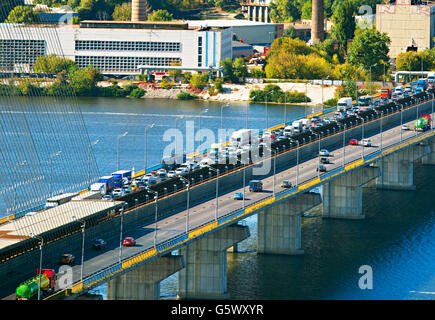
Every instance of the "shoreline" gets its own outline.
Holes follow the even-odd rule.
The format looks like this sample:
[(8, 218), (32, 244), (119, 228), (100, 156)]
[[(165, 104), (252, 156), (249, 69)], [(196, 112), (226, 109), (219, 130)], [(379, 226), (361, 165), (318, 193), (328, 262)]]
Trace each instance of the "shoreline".
[[(311, 102), (304, 102), (292, 103), (288, 102), (287, 104), (291, 105), (317, 107), (322, 107), (322, 102), (334, 97), (335, 96), (336, 86), (323, 86), (315, 84), (296, 83), (288, 82), (283, 82), (283, 83), (251, 84), (223, 84), (223, 92), (211, 96), (206, 89), (199, 93), (195, 93), (199, 97), (193, 100), (220, 102), (230, 103), (231, 102), (246, 102), (263, 104), (266, 102), (252, 102), (249, 97), (250, 90), (263, 90), (265, 86), (271, 84), (279, 86), (284, 91), (296, 91), (304, 93), (310, 98)], [(180, 85), (179, 84), (170, 89), (163, 89), (153, 85), (147, 84), (143, 82), (133, 82), (140, 88), (144, 89), (146, 92), (142, 99), (148, 98), (153, 99), (177, 99), (177, 95), (182, 92), (186, 92), (193, 93), (188, 89), (188, 85), (184, 84)], [(268, 102), (268, 104), (285, 104), (278, 102)]]

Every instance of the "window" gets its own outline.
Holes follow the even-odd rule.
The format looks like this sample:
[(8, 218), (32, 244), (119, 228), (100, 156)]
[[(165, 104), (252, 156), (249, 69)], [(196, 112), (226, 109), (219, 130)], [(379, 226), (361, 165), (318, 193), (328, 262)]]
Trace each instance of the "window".
[(80, 51), (155, 51), (160, 52), (164, 51), (169, 52), (181, 52), (181, 44), (176, 42), (151, 42), (113, 41), (99, 41), (79, 40), (75, 40), (75, 50)]

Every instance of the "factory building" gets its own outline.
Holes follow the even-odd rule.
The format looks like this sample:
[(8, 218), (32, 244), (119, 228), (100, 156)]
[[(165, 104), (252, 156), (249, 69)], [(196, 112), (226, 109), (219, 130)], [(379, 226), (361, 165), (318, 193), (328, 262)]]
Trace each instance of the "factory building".
[(12, 24), (0, 24), (0, 72), (30, 72), (38, 56), (53, 54), (64, 56), (76, 62), (79, 67), (84, 68), (91, 64), (99, 69), (104, 75), (135, 75), (139, 73), (138, 66), (148, 66), (154, 70), (163, 70), (167, 67), (177, 64), (184, 68), (191, 70), (195, 69), (202, 70), (212, 67), (218, 67), (221, 60), (232, 56), (232, 37), (231, 28), (223, 27), (190, 27), (186, 22), (158, 22), (138, 21), (134, 22), (114, 21), (83, 21), (78, 25), (51, 26), (45, 29), (40, 26), (28, 26)]
[(399, 53), (412, 50), (419, 51), (432, 48), (434, 43), (433, 39), (435, 35), (435, 7), (432, 3), (420, 4), (414, 4), (414, 1), (408, 0), (397, 0), (395, 4), (378, 4), (376, 8), (376, 30), (387, 33), (391, 41), (389, 55), (392, 58), (397, 57)]

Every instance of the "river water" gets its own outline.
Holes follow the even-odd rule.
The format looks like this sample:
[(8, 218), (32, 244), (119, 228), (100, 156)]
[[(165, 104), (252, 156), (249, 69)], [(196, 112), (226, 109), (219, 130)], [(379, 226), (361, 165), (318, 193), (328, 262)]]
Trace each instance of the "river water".
[[(414, 173), (417, 192), (379, 191), (369, 188), (363, 190), (363, 203), (366, 219), (361, 221), (329, 220), (318, 217), (303, 219), (302, 244), (305, 254), (300, 256), (259, 255), (255, 252), (256, 244), (256, 215), (245, 220), (251, 231), (251, 237), (239, 245), (240, 253), (228, 253), (228, 291), (231, 299), (435, 299), (435, 203), (432, 197), (435, 192), (435, 171), (433, 167), (416, 165)], [(144, 127), (154, 123), (155, 127), (147, 130), (147, 167), (158, 163), (168, 142), (163, 141), (163, 134), (169, 129), (174, 128), (176, 117), (185, 116), (177, 122), (177, 127), (185, 136), (187, 123), (193, 123), (197, 129), (201, 118), (201, 128), (211, 130), (215, 135), (221, 124), (221, 107), (226, 104), (214, 102), (137, 99), (79, 98), (78, 102), (90, 141), (99, 141), (93, 148), (99, 174), (106, 176), (117, 169), (117, 137), (124, 132), (129, 132), (126, 136), (120, 138), (119, 161), (121, 169), (143, 169), (145, 152)], [(222, 109), (223, 127), (236, 130), (246, 127), (247, 103), (232, 103)], [(263, 129), (266, 125), (266, 106), (261, 104), (251, 104), (248, 113), (249, 127)], [(163, 299), (176, 299), (178, 275), (176, 274), (161, 282), (161, 295)], [(269, 104), (267, 108), (269, 127), (284, 122), (284, 106)], [(358, 283), (363, 274), (358, 273), (360, 266), (368, 266), (372, 269), (373, 289), (359, 289)], [(304, 106), (287, 106), (287, 121), (318, 110), (305, 110)], [(93, 291), (106, 297), (106, 288), (103, 286)], [(199, 116), (199, 111), (209, 110)]]

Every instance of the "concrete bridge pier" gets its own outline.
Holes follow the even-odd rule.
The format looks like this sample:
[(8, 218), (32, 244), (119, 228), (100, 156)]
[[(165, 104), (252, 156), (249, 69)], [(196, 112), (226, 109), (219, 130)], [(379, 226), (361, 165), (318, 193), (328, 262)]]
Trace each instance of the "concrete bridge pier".
[(430, 153), (426, 155), (421, 158), (421, 163), (424, 165), (435, 165), (435, 139), (431, 139), (427, 141), (427, 143), (431, 151)]
[(322, 186), (323, 207), (323, 218), (361, 219), (364, 219), (365, 217), (362, 211), (362, 186), (372, 180), (379, 176), (380, 172), (379, 168), (371, 166), (367, 166), (360, 169), (352, 171), (333, 180), (327, 183)]
[(181, 299), (223, 299), (228, 298), (227, 287), (227, 249), (244, 240), (250, 236), (249, 227), (237, 224), (234, 224), (210, 234), (181, 248), (180, 252), (184, 257), (186, 264), (185, 268), (179, 272), (179, 278), (178, 297)]
[(184, 260), (182, 255), (171, 255), (158, 258), (150, 262), (117, 277), (109, 281), (107, 287), (107, 296), (108, 300), (156, 300), (160, 299), (160, 282), (166, 278), (180, 270), (184, 267)]
[(282, 202), (259, 213), (258, 212), (257, 235), (257, 252), (265, 254), (281, 254), (290, 255), (303, 254), (304, 252), (301, 247), (301, 214), (320, 204), (321, 200), (320, 194), (314, 193), (304, 193), (296, 197)]
[(380, 160), (375, 164), (381, 168), (381, 176), (376, 179), (376, 188), (379, 189), (402, 190), (416, 190), (413, 179), (413, 174), (414, 162), (422, 157), (430, 154), (430, 147), (427, 143), (423, 143), (402, 150)]

